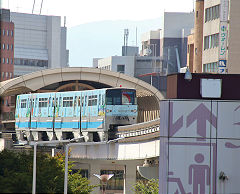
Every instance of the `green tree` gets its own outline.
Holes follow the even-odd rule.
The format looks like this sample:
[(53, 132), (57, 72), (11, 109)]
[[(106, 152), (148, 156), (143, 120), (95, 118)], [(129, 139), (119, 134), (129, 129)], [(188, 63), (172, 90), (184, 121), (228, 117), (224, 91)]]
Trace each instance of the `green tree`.
[[(32, 189), (33, 158), (33, 153), (21, 152), (16, 152), (5, 150), (0, 153), (0, 192), (5, 193), (31, 193)], [(36, 193), (63, 193), (64, 187), (64, 161), (65, 157), (64, 154), (59, 154), (55, 157), (52, 157), (47, 154), (37, 153), (37, 166)], [(90, 185), (89, 180), (81, 176), (80, 171), (74, 174), (71, 173), (71, 169), (73, 165), (70, 161), (69, 168), (69, 174), (68, 189), (69, 193), (79, 193), (86, 194), (91, 192), (96, 186)]]
[(159, 192), (159, 186), (157, 178), (156, 180), (154, 179), (152, 179), (146, 182), (140, 181), (139, 181), (133, 186), (133, 190), (134, 190), (136, 194), (158, 194)]

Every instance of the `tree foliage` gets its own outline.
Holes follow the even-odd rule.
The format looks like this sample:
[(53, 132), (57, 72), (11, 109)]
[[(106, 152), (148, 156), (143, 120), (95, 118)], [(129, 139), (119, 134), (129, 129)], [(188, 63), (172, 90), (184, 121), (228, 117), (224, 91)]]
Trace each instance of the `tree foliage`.
[[(5, 150), (0, 153), (0, 193), (32, 193), (32, 185), (33, 163), (33, 153), (21, 152), (16, 152)], [(37, 166), (36, 170), (37, 174), (36, 183), (36, 193), (63, 193), (64, 187), (64, 164), (65, 158), (64, 154), (59, 154), (55, 157), (52, 157), (47, 154), (37, 153)], [(80, 171), (74, 174), (71, 173), (71, 169), (74, 165), (70, 162), (69, 166), (68, 187), (68, 193), (79, 193), (86, 194), (91, 192), (95, 186), (91, 185), (88, 179), (81, 176)]]
[(154, 179), (152, 179), (146, 182), (140, 181), (138, 181), (133, 187), (133, 188), (136, 194), (158, 194), (159, 192), (159, 186), (157, 178), (156, 180)]

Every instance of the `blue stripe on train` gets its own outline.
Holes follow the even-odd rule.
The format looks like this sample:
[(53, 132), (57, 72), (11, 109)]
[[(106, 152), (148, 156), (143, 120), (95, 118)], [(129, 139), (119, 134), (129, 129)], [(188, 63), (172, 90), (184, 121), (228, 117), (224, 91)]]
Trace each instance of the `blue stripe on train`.
[[(79, 122), (61, 122), (63, 123), (56, 122), (55, 124), (55, 128), (79, 128)], [(81, 126), (83, 129), (86, 128), (96, 128), (100, 127), (103, 123), (102, 121), (97, 121), (99, 122), (92, 122), (86, 123), (88, 122), (82, 122)], [(36, 126), (36, 122), (32, 122), (32, 128), (52, 128), (52, 122), (37, 122), (37, 124)], [(27, 122), (16, 122), (16, 126), (18, 126), (18, 128), (29, 128), (29, 123)]]

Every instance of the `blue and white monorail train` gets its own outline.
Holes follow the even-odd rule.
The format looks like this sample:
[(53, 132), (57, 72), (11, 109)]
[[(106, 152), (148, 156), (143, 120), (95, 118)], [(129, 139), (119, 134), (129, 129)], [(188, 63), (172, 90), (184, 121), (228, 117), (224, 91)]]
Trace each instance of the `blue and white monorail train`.
[[(54, 134), (57, 139), (66, 139), (62, 134), (72, 132), (73, 137), (77, 137), (82, 134), (86, 137), (86, 141), (91, 141), (94, 135), (98, 135), (99, 140), (106, 140), (114, 138), (114, 134), (116, 126), (135, 124), (137, 121), (137, 109), (136, 92), (134, 89), (120, 88), (111, 88), (107, 89), (101, 89), (80, 91), (60, 92), (23, 94), (17, 96), (15, 116), (15, 126), (17, 134), (20, 139), (23, 132), (27, 132), (31, 134), (32, 140), (40, 140), (42, 131), (46, 133), (49, 140), (53, 139)], [(29, 134), (28, 139), (31, 138)]]

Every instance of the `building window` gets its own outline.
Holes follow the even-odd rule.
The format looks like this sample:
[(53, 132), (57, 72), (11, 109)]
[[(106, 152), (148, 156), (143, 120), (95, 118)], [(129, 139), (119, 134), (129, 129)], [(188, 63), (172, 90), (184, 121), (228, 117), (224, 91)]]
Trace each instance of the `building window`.
[(72, 107), (73, 105), (73, 97), (63, 97), (63, 107)]
[(125, 73), (125, 65), (117, 65), (117, 72), (124, 73)]
[(5, 30), (3, 28), (3, 36), (5, 36)]
[(5, 48), (5, 44), (3, 42), (3, 51)]
[(10, 72), (9, 78), (12, 78), (12, 72)]
[(4, 72), (2, 72), (2, 78), (4, 78)]
[(47, 60), (43, 60), (29, 59), (23, 59), (15, 58), (14, 60), (14, 64), (17, 65), (31, 66), (46, 67), (48, 66), (48, 62)]
[(198, 11), (196, 11), (196, 18), (198, 18)]
[(11, 64), (13, 64), (13, 59), (11, 59)]
[(11, 50), (13, 50), (13, 44), (11, 44)]
[(9, 58), (7, 58), (7, 64), (9, 64)]
[(214, 63), (203, 64), (203, 72), (206, 73), (217, 73), (218, 69), (218, 63), (216, 62), (212, 62)]
[(212, 34), (214, 35), (205, 36), (204, 39), (204, 50), (212, 48), (218, 47), (219, 41), (219, 34)]
[(197, 55), (197, 48), (195, 48), (195, 55)]
[(7, 44), (7, 50), (9, 50), (9, 44)]
[(11, 36), (13, 36), (13, 30), (11, 30)]
[(48, 102), (48, 98), (39, 98), (39, 105), (40, 109), (42, 107), (47, 107)]
[(2, 63), (5, 64), (5, 58), (2, 58)]
[(9, 30), (7, 30), (7, 36), (9, 36)]
[(91, 95), (93, 96), (89, 96), (88, 101), (88, 106), (96, 106), (97, 104), (97, 95)]
[(22, 108), (26, 108), (27, 102), (27, 100), (26, 99), (22, 99), (21, 102), (20, 108), (21, 107)]
[(205, 22), (206, 22), (220, 18), (219, 17), (219, 13), (220, 5), (218, 5), (205, 9)]
[(7, 71), (5, 77), (6, 75), (6, 80), (8, 77), (8, 73)]

